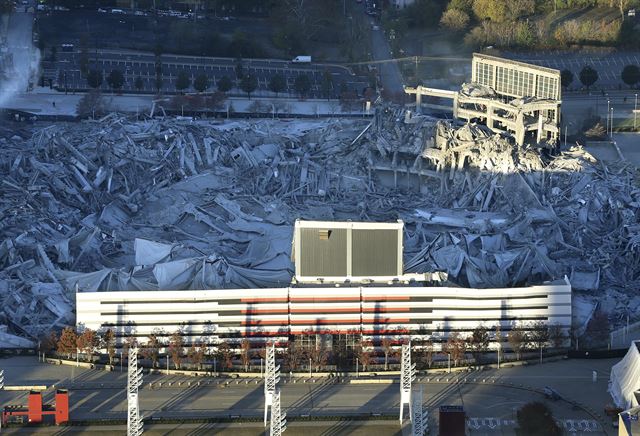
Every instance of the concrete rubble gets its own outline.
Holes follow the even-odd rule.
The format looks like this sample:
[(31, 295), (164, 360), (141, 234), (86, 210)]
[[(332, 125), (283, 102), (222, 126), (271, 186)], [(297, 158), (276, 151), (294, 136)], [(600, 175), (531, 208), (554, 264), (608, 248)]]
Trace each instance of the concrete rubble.
[(640, 263), (640, 226), (637, 219), (640, 200), (636, 170), (625, 163), (604, 165), (577, 145), (552, 156), (545, 151), (515, 146), (483, 127), (471, 124), (463, 125), (408, 114), (401, 108), (381, 107), (371, 119), (274, 120), (219, 122), (156, 118), (139, 121), (112, 114), (100, 120), (24, 128), (0, 128), (0, 302), (0, 344), (28, 344), (50, 330), (73, 324), (74, 291), (83, 291), (272, 287), (287, 286), (294, 272), (290, 257), (294, 219), (386, 221), (401, 219), (405, 222), (405, 268), (407, 272), (445, 271), (452, 283), (480, 288), (526, 285), (568, 275), (576, 294), (576, 324), (582, 327), (597, 302), (610, 313), (613, 323), (625, 317), (629, 302), (638, 298)]

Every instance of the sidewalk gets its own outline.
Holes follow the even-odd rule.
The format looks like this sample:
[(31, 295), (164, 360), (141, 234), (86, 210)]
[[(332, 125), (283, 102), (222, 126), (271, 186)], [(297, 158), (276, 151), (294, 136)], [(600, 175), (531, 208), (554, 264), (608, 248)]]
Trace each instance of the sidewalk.
[[(360, 103), (354, 103), (352, 110), (344, 111), (342, 105), (339, 100), (314, 99), (302, 100), (294, 98), (234, 97), (229, 97), (223, 103), (222, 109), (218, 109), (219, 113), (229, 111), (229, 117), (233, 117), (233, 113), (245, 114), (254, 113), (276, 116), (290, 115), (323, 117), (330, 116), (351, 116), (364, 117), (368, 115)], [(2, 106), (6, 109), (23, 111), (38, 116), (76, 116), (76, 108), (84, 93), (66, 94), (51, 90), (47, 87), (37, 87), (33, 92), (16, 94)], [(102, 96), (109, 110), (128, 113), (149, 113), (156, 97), (148, 94), (129, 94), (121, 95), (104, 93)], [(166, 96), (166, 102), (174, 96)]]

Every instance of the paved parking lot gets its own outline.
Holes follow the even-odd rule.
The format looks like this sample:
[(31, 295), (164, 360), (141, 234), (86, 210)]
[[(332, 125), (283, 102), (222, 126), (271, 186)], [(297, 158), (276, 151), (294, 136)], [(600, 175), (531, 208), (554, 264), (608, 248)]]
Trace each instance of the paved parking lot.
[[(618, 360), (568, 360), (532, 366), (425, 376), (420, 376), (414, 386), (424, 390), (424, 405), (430, 412), (431, 421), (435, 424), (437, 406), (445, 404), (463, 404), (469, 417), (469, 429), (473, 435), (514, 434), (516, 410), (527, 402), (536, 400), (546, 402), (561, 425), (571, 434), (614, 434), (605, 421), (587, 410), (601, 410), (609, 400), (606, 392), (609, 367)], [(263, 387), (259, 379), (235, 380), (208, 378), (167, 377), (162, 375), (145, 375), (143, 387), (140, 392), (140, 405), (145, 417), (201, 417), (237, 415), (247, 417), (261, 417), (263, 412)], [(71, 392), (71, 412), (74, 419), (95, 418), (122, 418), (126, 416), (125, 373), (90, 370), (66, 366), (47, 365), (38, 363), (35, 357), (26, 357), (0, 360), (0, 368), (5, 370), (6, 385), (27, 384), (44, 384), (68, 387)], [(282, 404), (289, 416), (311, 415), (320, 416), (359, 414), (397, 414), (399, 410), (399, 384), (350, 384), (320, 377), (311, 383), (299, 379), (294, 382), (284, 375), (280, 384), (282, 392)], [(0, 400), (3, 404), (25, 404), (27, 393), (1, 391)], [(549, 384), (564, 398), (571, 401), (545, 399), (538, 389)], [(45, 395), (45, 401), (51, 401), (54, 392), (50, 388)], [(597, 382), (592, 381), (592, 370), (598, 373)], [(573, 401), (580, 401), (585, 406), (576, 406)]]
[(570, 89), (579, 89), (583, 86), (580, 82), (579, 78), (579, 74), (583, 67), (589, 65), (598, 72), (599, 78), (594, 86), (595, 88), (616, 89), (620, 86), (624, 87), (628, 87), (621, 79), (621, 72), (626, 65), (633, 65), (640, 66), (640, 52), (588, 53), (581, 53), (561, 51), (542, 51), (533, 53), (504, 53), (505, 57), (535, 64), (546, 67), (562, 70), (566, 69), (574, 72), (574, 79)]
[[(285, 76), (289, 93), (295, 94), (294, 81), (299, 74), (306, 74), (310, 79), (313, 89), (308, 97), (319, 98), (328, 98), (321, 90), (325, 71), (331, 75), (331, 98), (338, 98), (342, 83), (348, 89), (360, 93), (367, 84), (366, 79), (355, 75), (346, 67), (332, 64), (304, 64), (272, 59), (243, 59), (241, 62), (245, 73), (249, 73), (256, 77), (258, 82), (257, 95), (267, 95), (269, 81), (276, 73)], [(89, 68), (103, 72), (104, 79), (102, 89), (109, 90), (106, 78), (113, 69), (121, 71), (125, 77), (124, 91), (137, 92), (135, 81), (137, 77), (143, 79), (143, 92), (156, 92), (156, 59), (153, 54), (137, 52), (98, 51), (90, 53)], [(224, 75), (235, 82), (237, 60), (229, 58), (220, 58), (161, 55), (163, 92), (176, 92), (176, 80), (179, 73), (184, 70), (190, 76), (191, 85), (196, 76), (203, 74), (209, 78), (209, 90), (215, 90), (218, 82)], [(61, 53), (55, 66), (56, 72), (52, 75), (59, 90), (69, 89), (83, 90), (88, 88), (87, 80), (80, 74), (79, 51)], [(195, 91), (192, 85), (186, 92)], [(238, 88), (236, 92), (243, 93)]]

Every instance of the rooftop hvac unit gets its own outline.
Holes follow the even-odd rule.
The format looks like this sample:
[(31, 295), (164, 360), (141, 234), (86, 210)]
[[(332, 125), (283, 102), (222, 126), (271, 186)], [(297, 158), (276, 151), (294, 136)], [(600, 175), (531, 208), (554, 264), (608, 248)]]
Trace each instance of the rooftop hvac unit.
[(354, 282), (376, 282), (393, 280), (403, 275), (403, 222), (386, 223), (307, 221), (297, 220), (295, 224), (292, 255), (295, 266), (295, 281), (299, 283)]

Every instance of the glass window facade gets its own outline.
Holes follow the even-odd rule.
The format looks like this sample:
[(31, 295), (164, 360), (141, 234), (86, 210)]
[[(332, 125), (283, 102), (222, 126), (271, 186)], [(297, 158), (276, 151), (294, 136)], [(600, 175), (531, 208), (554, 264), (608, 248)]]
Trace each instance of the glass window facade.
[(541, 98), (558, 99), (558, 79), (544, 76), (539, 76), (538, 79), (536, 94), (537, 97)]
[(481, 62), (477, 62), (476, 65), (475, 78), (475, 82), (488, 86), (493, 87), (493, 66), (489, 64)]
[[(557, 76), (550, 72), (544, 72), (526, 71), (529, 67), (514, 65), (509, 63), (475, 58), (474, 61), (473, 80), (477, 83), (493, 87), (498, 93), (516, 97), (531, 96), (548, 99), (559, 99), (559, 72)], [(494, 84), (494, 73), (495, 75), (495, 87)]]

